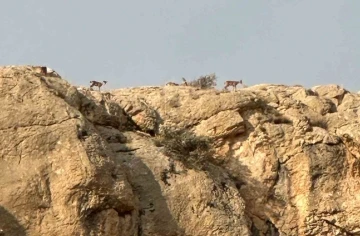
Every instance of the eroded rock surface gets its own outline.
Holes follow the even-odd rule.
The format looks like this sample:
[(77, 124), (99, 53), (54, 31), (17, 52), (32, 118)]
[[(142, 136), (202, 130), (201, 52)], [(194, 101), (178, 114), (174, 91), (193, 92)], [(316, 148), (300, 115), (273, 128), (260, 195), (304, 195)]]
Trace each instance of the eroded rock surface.
[(358, 115), (359, 95), (350, 93), (336, 85), (318, 86), (310, 90), (299, 86), (294, 87), (267, 84), (241, 89), (233, 93), (224, 93), (213, 90), (196, 90), (188, 87), (170, 88), (139, 88), (114, 90), (115, 98), (125, 106), (133, 101), (132, 93), (138, 99), (142, 99), (158, 112), (160, 118), (154, 119), (153, 123), (159, 123), (159, 127), (166, 126), (191, 129), (199, 135), (205, 135), (216, 139), (218, 156), (223, 159), (222, 166), (232, 178), (246, 204), (245, 212), (252, 222), (250, 228), (254, 235), (314, 235), (324, 234), (333, 235), (360, 234), (360, 224), (356, 222), (359, 216), (354, 213), (360, 206), (359, 199), (353, 198), (359, 190), (358, 161), (359, 119)]
[[(81, 97), (74, 88), (59, 77), (55, 83), (50, 83), (52, 79), (36, 75), (31, 67), (7, 67), (0, 70), (0, 94), (3, 106), (0, 116), (0, 205), (7, 213), (1, 214), (0, 227), (6, 235), (24, 235), (24, 231), (31, 235), (98, 235), (110, 233), (137, 233), (137, 225), (136, 221), (138, 210), (135, 196), (123, 168), (114, 164), (115, 158), (104, 139), (100, 136), (92, 123), (78, 110), (82, 105)], [(111, 227), (107, 227), (108, 222), (115, 222)]]
[[(0, 67), (0, 95), (3, 103), (0, 121), (0, 229), (6, 235), (360, 235), (359, 213), (360, 147), (359, 115), (360, 95), (352, 93), (336, 85), (317, 86), (311, 89), (295, 86), (264, 84), (228, 92), (213, 90), (201, 90), (184, 86), (145, 87), (113, 90), (111, 94), (74, 87), (59, 76), (39, 72), (38, 66)], [(191, 169), (180, 160), (165, 155), (164, 148), (153, 141), (166, 128), (187, 130), (201, 136), (213, 138), (216, 161), (209, 161), (206, 169)]]

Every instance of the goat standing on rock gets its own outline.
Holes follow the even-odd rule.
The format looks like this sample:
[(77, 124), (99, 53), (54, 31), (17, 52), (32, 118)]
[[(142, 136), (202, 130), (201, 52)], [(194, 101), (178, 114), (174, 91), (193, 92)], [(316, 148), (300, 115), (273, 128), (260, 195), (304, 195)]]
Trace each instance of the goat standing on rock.
[(90, 81), (91, 84), (90, 87), (91, 88), (95, 86), (97, 86), (99, 88), (99, 92), (101, 87), (101, 86), (106, 84), (107, 82), (108, 81), (103, 81), (103, 84), (102, 82), (94, 81)]
[(233, 86), (233, 90), (236, 91), (236, 86), (239, 84), (243, 85), (242, 80), (238, 81), (225, 81), (224, 85), (225, 84), (224, 90), (225, 88), (226, 90), (229, 86)]
[(179, 84), (173, 82), (170, 82), (166, 83), (166, 86), (179, 86)]

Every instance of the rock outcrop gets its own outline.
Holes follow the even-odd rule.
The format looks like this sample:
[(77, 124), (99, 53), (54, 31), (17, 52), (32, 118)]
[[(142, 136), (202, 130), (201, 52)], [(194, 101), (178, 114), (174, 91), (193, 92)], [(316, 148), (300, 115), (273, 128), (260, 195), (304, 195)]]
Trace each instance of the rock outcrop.
[[(6, 235), (24, 235), (24, 231), (31, 235), (97, 235), (101, 232), (116, 234), (135, 234), (137, 230), (137, 223), (138, 205), (125, 171), (122, 167), (115, 164), (114, 153), (110, 151), (108, 143), (101, 137), (91, 121), (92, 116), (86, 113), (84, 109), (89, 103), (94, 107), (93, 112), (100, 112), (98, 120), (103, 121), (102, 117), (107, 115), (104, 109), (97, 109), (96, 102), (88, 100), (78, 93), (75, 88), (62, 79), (37, 75), (31, 67), (6, 67), (1, 69), (0, 76), (0, 94), (3, 106), (0, 116), (0, 186), (0, 206), (7, 214), (1, 214), (0, 227)], [(116, 118), (121, 120), (121, 115)]]
[[(201, 90), (185, 86), (144, 87), (113, 90), (110, 97), (103, 93), (74, 87), (56, 73), (44, 73), (41, 67), (18, 66), (0, 68), (0, 95), (3, 103), (0, 119), (0, 229), (4, 235), (360, 235), (359, 199), (360, 187), (360, 142), (359, 116), (360, 96), (335, 85), (319, 86), (309, 89), (298, 86), (263, 84), (228, 92), (213, 90)], [(213, 157), (204, 168), (191, 168), (180, 159), (174, 158), (165, 151), (166, 147), (155, 142), (165, 129), (181, 130), (211, 139), (214, 147)]]

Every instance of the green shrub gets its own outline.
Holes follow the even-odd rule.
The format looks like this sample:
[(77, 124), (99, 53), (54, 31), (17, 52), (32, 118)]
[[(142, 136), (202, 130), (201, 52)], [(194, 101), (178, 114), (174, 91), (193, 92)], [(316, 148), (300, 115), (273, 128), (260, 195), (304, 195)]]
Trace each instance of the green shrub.
[(160, 147), (160, 146), (164, 147), (164, 154), (174, 159), (182, 162), (186, 167), (199, 170), (203, 169), (206, 162), (212, 160), (214, 152), (212, 146), (212, 142), (210, 138), (202, 136), (197, 136), (193, 133), (189, 131), (185, 130), (177, 130), (168, 128), (164, 128), (160, 134), (154, 138), (154, 142), (156, 146)]

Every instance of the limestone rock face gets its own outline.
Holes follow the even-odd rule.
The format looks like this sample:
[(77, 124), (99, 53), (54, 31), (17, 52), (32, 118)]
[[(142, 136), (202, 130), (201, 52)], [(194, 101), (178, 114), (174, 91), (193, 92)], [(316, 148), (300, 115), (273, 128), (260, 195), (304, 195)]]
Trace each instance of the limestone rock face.
[(201, 121), (195, 128), (195, 133), (199, 135), (219, 138), (220, 137), (225, 137), (231, 135), (236, 135), (245, 132), (245, 125), (243, 120), (241, 116), (238, 111), (232, 110), (225, 110), (227, 111), (222, 111), (213, 116), (206, 120)]
[(343, 96), (349, 92), (337, 85), (333, 84), (329, 84), (329, 85), (316, 86), (311, 89), (320, 96), (331, 99), (336, 105), (340, 105), (342, 103), (342, 99), (345, 97)]
[[(42, 67), (24, 66), (0, 67), (0, 95), (3, 106), (0, 117), (0, 234), (9, 235), (230, 235), (360, 235), (360, 184), (360, 135), (359, 114), (360, 96), (334, 85), (323, 85), (308, 89), (298, 86), (263, 84), (227, 92), (214, 90), (201, 90), (185, 86), (141, 87), (102, 92), (73, 87), (56, 73), (43, 73)], [(212, 159), (207, 160), (206, 168), (195, 169), (166, 152), (166, 147), (155, 142), (166, 127), (212, 138), (215, 152)], [(180, 146), (188, 141), (180, 140)]]
[[(251, 224), (245, 213), (245, 204), (231, 178), (223, 168), (212, 165), (212, 170), (205, 172), (188, 169), (179, 162), (164, 155), (147, 136), (139, 135), (158, 129), (159, 119), (156, 109), (146, 103), (141, 99), (135, 100), (133, 107), (142, 106), (137, 112), (128, 107), (122, 107), (122, 103), (114, 99), (105, 99), (101, 92), (76, 89), (60, 77), (47, 76), (38, 72), (36, 67), (28, 66), (0, 67), (0, 87), (3, 111), (0, 115), (0, 186), (0, 230), (6, 235), (207, 235), (211, 233), (223, 235), (249, 235)], [(176, 167), (176, 172), (166, 173), (170, 166)], [(136, 128), (140, 133), (128, 131)], [(164, 180), (164, 173), (168, 176)]]
[(245, 204), (236, 187), (235, 183), (227, 173), (221, 168), (214, 166), (207, 172), (196, 171), (191, 169), (187, 169), (181, 162), (172, 160), (161, 152), (161, 148), (155, 147), (152, 142), (145, 137), (140, 136), (131, 132), (125, 132), (127, 139), (133, 141), (127, 146), (131, 149), (139, 148), (131, 153), (125, 153), (117, 156), (119, 163), (123, 163), (128, 167), (130, 184), (134, 187), (134, 191), (140, 200), (140, 208), (142, 209), (140, 215), (140, 235), (207, 235), (211, 234), (220, 235), (250, 235), (250, 223), (245, 215)]
[(138, 206), (124, 169), (114, 164), (115, 158), (114, 154), (110, 151), (107, 143), (99, 134), (93, 124), (78, 110), (82, 105), (81, 98), (75, 89), (64, 80), (57, 78), (56, 83), (49, 82), (47, 78), (37, 76), (31, 67), (6, 67), (0, 69), (0, 94), (3, 107), (0, 116), (0, 229), (7, 235), (45, 235), (100, 235), (135, 234), (137, 230), (137, 222)]
[(225, 93), (212, 90), (197, 90), (187, 87), (167, 88), (169, 87), (120, 89), (113, 91), (115, 98), (122, 101), (122, 105), (126, 107), (132, 101), (131, 94), (138, 99), (143, 99), (160, 115), (153, 121), (161, 126), (191, 129), (199, 135), (213, 137), (217, 142), (217, 154), (223, 161), (221, 165), (235, 182), (241, 197), (245, 200), (245, 213), (251, 221), (250, 231), (255, 235), (318, 235), (322, 234), (337, 235), (356, 234), (360, 233), (360, 224), (356, 221), (360, 217), (356, 212), (360, 205), (360, 200), (354, 197), (359, 191), (358, 161), (359, 155), (359, 119), (358, 115), (359, 95), (351, 93), (334, 85), (316, 87), (311, 90), (298, 86), (294, 87), (267, 84), (250, 87), (229, 93)]

